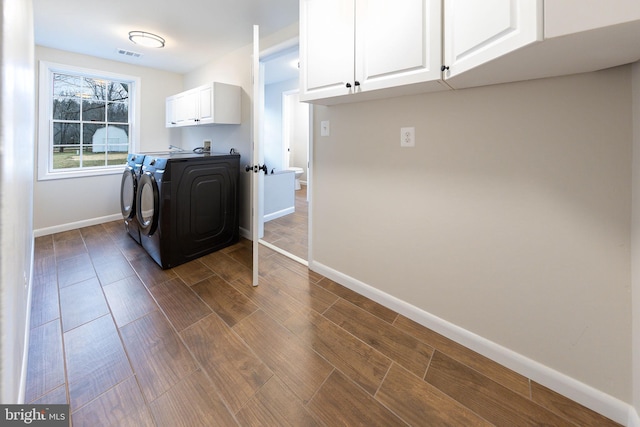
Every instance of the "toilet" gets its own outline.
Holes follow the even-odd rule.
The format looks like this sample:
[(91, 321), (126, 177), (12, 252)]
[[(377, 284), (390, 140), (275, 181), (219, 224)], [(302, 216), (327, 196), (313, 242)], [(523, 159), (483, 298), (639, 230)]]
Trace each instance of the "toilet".
[(304, 171), (302, 168), (298, 167), (290, 167), (287, 169), (295, 172), (295, 190), (300, 190), (301, 188), (300, 178)]

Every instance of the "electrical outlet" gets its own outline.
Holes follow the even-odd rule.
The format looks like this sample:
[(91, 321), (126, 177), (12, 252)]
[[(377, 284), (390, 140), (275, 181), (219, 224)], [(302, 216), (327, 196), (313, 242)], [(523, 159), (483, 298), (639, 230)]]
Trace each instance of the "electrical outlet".
[(413, 127), (404, 127), (400, 129), (401, 138), (400, 139), (400, 146), (403, 147), (414, 147), (415, 145), (415, 128)]

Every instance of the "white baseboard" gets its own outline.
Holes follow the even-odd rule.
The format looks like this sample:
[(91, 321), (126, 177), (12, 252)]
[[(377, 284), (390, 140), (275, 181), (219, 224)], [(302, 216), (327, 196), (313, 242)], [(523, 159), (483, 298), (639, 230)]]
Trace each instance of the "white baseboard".
[(291, 214), (295, 212), (295, 206), (292, 206), (287, 208), (265, 215), (264, 216), (264, 222), (267, 222), (280, 217)]
[(38, 237), (85, 227), (122, 219), (122, 215), (119, 213), (117, 214), (100, 217), (64, 224), (48, 227), (43, 228), (34, 230), (34, 237)]
[(485, 356), (528, 378), (577, 402), (623, 425), (631, 427), (640, 427), (640, 420), (636, 411), (631, 405), (564, 374), (449, 322), (369, 285), (333, 269), (316, 261), (311, 260), (309, 264), (310, 269), (352, 290), (377, 302), (432, 330)]

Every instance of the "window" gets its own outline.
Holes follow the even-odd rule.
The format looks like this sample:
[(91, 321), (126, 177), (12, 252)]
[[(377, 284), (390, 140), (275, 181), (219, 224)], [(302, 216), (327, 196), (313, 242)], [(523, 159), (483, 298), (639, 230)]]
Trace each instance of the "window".
[(121, 172), (129, 152), (134, 151), (136, 122), (135, 108), (139, 83), (137, 77), (133, 77), (42, 62), (40, 68), (38, 175), (40, 179), (50, 179), (97, 175)]

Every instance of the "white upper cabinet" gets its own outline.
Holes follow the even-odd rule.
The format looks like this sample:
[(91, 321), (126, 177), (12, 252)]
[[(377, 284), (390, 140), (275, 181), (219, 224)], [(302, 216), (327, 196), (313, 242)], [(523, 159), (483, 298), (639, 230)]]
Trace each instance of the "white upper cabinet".
[(241, 90), (238, 86), (214, 82), (181, 93), (167, 98), (166, 103), (166, 127), (174, 127), (219, 124), (241, 124)]
[(328, 104), (354, 101), (433, 90), (442, 90), (440, 67), (441, 63), (441, 0), (404, 0), (400, 2), (391, 2), (387, 0), (301, 0), (300, 6), (301, 40), (301, 100)]
[(444, 0), (444, 65), (450, 68), (443, 73), (446, 84), (455, 89), (558, 76), (593, 71), (635, 62), (640, 59), (640, 0), (634, 0), (481, 0)]
[(325, 104), (350, 102), (453, 88), (457, 89), (587, 72), (640, 61), (640, 0), (447, 0), (300, 0), (301, 101)]
[(502, 56), (543, 39), (543, 0), (444, 0), (444, 79), (455, 81), (455, 77)]

